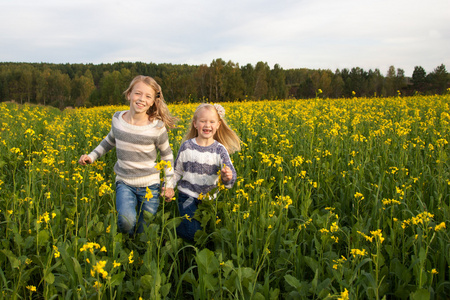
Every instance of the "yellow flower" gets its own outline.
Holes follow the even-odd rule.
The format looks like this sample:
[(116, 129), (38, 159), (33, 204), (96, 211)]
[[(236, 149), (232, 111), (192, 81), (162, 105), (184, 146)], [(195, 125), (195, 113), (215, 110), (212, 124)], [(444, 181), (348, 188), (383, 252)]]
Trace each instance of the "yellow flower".
[(121, 264), (122, 263), (117, 263), (115, 259), (113, 263), (113, 268), (119, 267)]
[(54, 253), (54, 257), (56, 258), (60, 257), (60, 253), (57, 247), (58, 246), (53, 245), (53, 248), (55, 252)]
[(148, 202), (152, 197), (153, 199), (153, 196), (151, 191), (147, 186), (146, 188), (146, 192), (145, 199), (147, 199)]
[(441, 222), (441, 223), (435, 226), (435, 231), (439, 231), (445, 229), (446, 227), (446, 226), (445, 222)]
[(80, 250), (80, 252), (87, 251), (89, 250), (92, 254), (93, 252), (94, 247), (96, 249), (100, 249), (100, 245), (98, 243), (94, 243), (90, 242), (83, 245), (83, 246)]
[(248, 218), (249, 216), (249, 212), (243, 214), (243, 218), (244, 220)]
[(36, 287), (32, 285), (28, 285), (26, 288), (32, 292), (36, 292)]
[(339, 296), (338, 300), (348, 300), (349, 298), (349, 293), (347, 289), (345, 288), (343, 292), (341, 292), (340, 297)]
[(361, 250), (357, 249), (351, 249), (351, 255), (355, 256), (360, 255), (358, 256), (363, 256), (367, 255), (367, 251), (365, 249)]
[(132, 264), (134, 262), (133, 257), (133, 249), (130, 253), (129, 258), (128, 256), (129, 262), (129, 264)]
[(110, 233), (111, 225), (109, 225), (106, 229), (106, 233)]
[(100, 261), (94, 266), (93, 267), (93, 271), (94, 271), (102, 275), (103, 278), (106, 278), (108, 274), (104, 269), (104, 268), (106, 265), (106, 261)]
[(360, 200), (363, 200), (364, 198), (363, 194), (358, 192), (357, 191), (354, 195), (355, 198), (360, 198)]
[(338, 227), (337, 222), (333, 222), (330, 228), (331, 233), (332, 232), (335, 232), (339, 230), (339, 225)]

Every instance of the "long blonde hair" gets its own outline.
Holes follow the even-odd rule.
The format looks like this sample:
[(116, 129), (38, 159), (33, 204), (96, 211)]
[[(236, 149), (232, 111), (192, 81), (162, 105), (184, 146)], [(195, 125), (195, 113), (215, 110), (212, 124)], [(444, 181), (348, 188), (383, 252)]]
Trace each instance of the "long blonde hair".
[(155, 93), (155, 99), (154, 104), (148, 109), (147, 113), (149, 116), (149, 120), (153, 120), (157, 119), (162, 121), (168, 129), (174, 128), (179, 118), (172, 116), (165, 101), (160, 85), (150, 76), (138, 75), (131, 82), (128, 88), (123, 93), (127, 99), (133, 88), (138, 82), (142, 82), (154, 89)]
[(201, 109), (208, 109), (217, 113), (219, 119), (220, 125), (215, 134), (214, 139), (220, 143), (225, 146), (229, 154), (239, 151), (241, 148), (240, 143), (241, 141), (237, 134), (230, 128), (225, 119), (225, 109), (221, 105), (215, 104), (201, 103), (196, 109), (194, 113), (193, 118), (191, 122), (190, 128), (183, 140), (184, 141), (194, 138), (198, 136), (198, 131), (193, 124), (197, 121), (198, 115)]

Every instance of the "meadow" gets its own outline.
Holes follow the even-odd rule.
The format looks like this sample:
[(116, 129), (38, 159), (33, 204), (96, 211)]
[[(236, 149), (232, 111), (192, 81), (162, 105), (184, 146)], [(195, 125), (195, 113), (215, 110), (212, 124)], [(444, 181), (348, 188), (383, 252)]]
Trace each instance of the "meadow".
[[(149, 227), (133, 239), (117, 232), (114, 187), (114, 150), (93, 164), (83, 167), (76, 163), (81, 154), (90, 152), (108, 134), (113, 113), (128, 106), (112, 106), (59, 110), (49, 107), (0, 103), (0, 299), (374, 299), (446, 299), (450, 293), (450, 239), (448, 230), (450, 190), (449, 146), (450, 134), (450, 95), (432, 96), (261, 101), (257, 102), (223, 103), (228, 122), (242, 139), (242, 150), (231, 156), (239, 177), (233, 189), (222, 190), (215, 201), (203, 201), (197, 215), (205, 229), (197, 235), (196, 244), (190, 244), (176, 237), (175, 228), (181, 219), (175, 202), (161, 204), (156, 215), (147, 215)], [(179, 126), (168, 133), (175, 156), (197, 103), (169, 105), (171, 112), (180, 118)]]

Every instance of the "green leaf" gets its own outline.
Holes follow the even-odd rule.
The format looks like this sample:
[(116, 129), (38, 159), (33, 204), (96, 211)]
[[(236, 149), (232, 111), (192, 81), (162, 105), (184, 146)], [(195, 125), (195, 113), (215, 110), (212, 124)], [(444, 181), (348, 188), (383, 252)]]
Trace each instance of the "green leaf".
[(145, 275), (141, 277), (141, 285), (144, 289), (149, 290), (151, 290), (153, 286), (153, 277), (150, 275)]
[(171, 286), (171, 283), (168, 283), (162, 286), (160, 291), (162, 296), (165, 297), (169, 294)]
[(13, 251), (7, 250), (1, 250), (1, 252), (5, 254), (5, 256), (9, 259), (12, 269), (19, 268), (19, 267), (21, 263), (19, 259), (11, 252)]
[(38, 242), (40, 246), (45, 245), (48, 241), (50, 236), (48, 231), (46, 230), (41, 230), (38, 235)]
[(301, 286), (301, 285), (300, 281), (296, 278), (290, 275), (285, 275), (284, 277), (286, 281), (289, 285), (293, 287), (297, 290), (299, 290)]
[(202, 278), (204, 285), (206, 288), (206, 289), (214, 292), (215, 291), (217, 286), (218, 286), (218, 278), (214, 278), (212, 274), (205, 274)]
[(55, 277), (53, 273), (49, 272), (48, 271), (46, 275), (45, 273), (44, 279), (48, 284), (52, 285), (54, 283), (55, 279)]
[(314, 259), (308, 256), (305, 256), (304, 259), (306, 263), (311, 269), (314, 273), (315, 272), (317, 271), (319, 267), (319, 263)]
[(413, 293), (411, 293), (410, 298), (412, 300), (429, 300), (430, 298), (430, 292), (427, 290), (424, 289), (420, 289)]
[(252, 299), (259, 300), (265, 300), (265, 298), (261, 293), (257, 292), (256, 292), (253, 297)]
[(111, 287), (113, 287), (121, 284), (123, 279), (125, 275), (125, 272), (120, 272), (122, 273), (116, 274), (111, 278), (111, 282), (110, 283)]
[(207, 274), (213, 274), (218, 272), (220, 264), (219, 263), (213, 252), (208, 249), (205, 248), (197, 254), (196, 258), (195, 258), (199, 267), (199, 271), (202, 271)]

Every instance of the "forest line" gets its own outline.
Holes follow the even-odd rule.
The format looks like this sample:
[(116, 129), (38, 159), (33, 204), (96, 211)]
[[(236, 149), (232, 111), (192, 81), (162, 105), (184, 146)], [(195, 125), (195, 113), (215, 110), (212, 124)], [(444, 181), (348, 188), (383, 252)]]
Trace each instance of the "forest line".
[(162, 87), (165, 99), (169, 103), (183, 103), (207, 101), (212, 102), (223, 102), (253, 100), (294, 98), (301, 99), (320, 97), (326, 98), (359, 97), (382, 97), (420, 94), (424, 95), (445, 93), (449, 87), (449, 74), (443, 64), (428, 73), (420, 66), (415, 66), (412, 76), (406, 76), (404, 70), (391, 66), (385, 76), (377, 69), (368, 71), (358, 67), (332, 70), (296, 69), (283, 69), (277, 63), (272, 69), (266, 62), (259, 62), (255, 65), (249, 64), (242, 66), (236, 63), (219, 58), (212, 61), (209, 65), (189, 65), (161, 64), (137, 62), (119, 62), (111, 64), (77, 64), (17, 63), (6, 62), (0, 63), (0, 101), (14, 101), (20, 103), (31, 103), (54, 106), (62, 109), (66, 107), (84, 107), (123, 104), (125, 100), (122, 94), (133, 77), (139, 74), (153, 76)]

